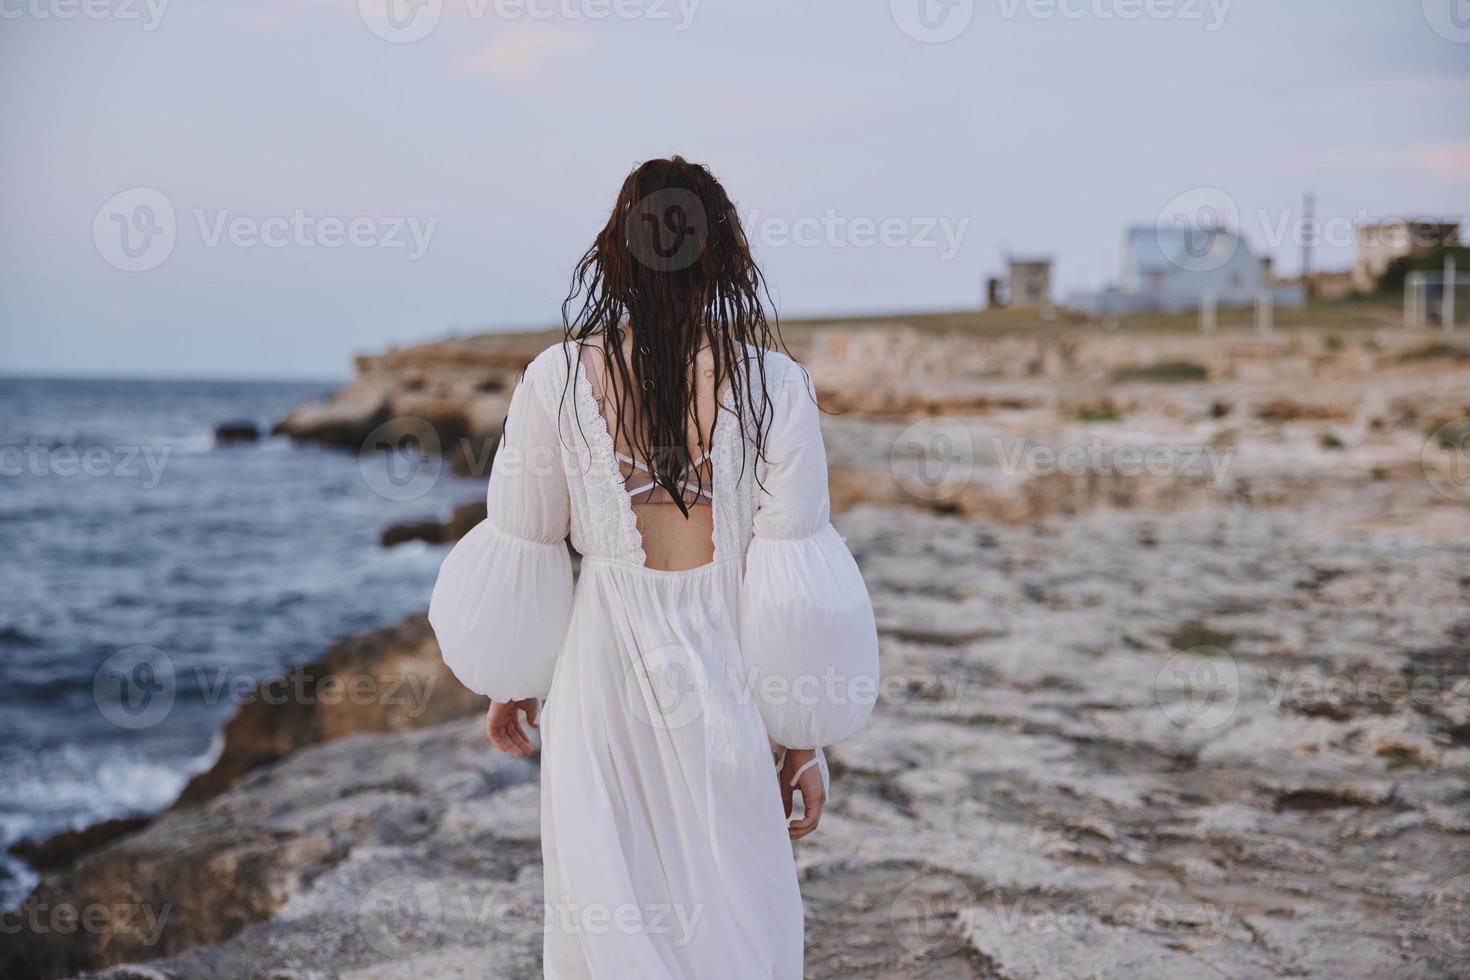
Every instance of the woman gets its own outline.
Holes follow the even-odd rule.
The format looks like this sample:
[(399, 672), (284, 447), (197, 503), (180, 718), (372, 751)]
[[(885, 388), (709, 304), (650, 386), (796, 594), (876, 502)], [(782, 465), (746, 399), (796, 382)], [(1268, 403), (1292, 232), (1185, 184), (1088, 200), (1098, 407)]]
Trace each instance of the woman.
[[(451, 551), (435, 586), (430, 615), (446, 661), (466, 686), (493, 699), (486, 724), (496, 747), (524, 756), (534, 751), (520, 716), (541, 732), (543, 841), (546, 912), (544, 967), (549, 978), (800, 978), (804, 924), (791, 844), (817, 827), (827, 790), (821, 748), (849, 736), (866, 720), (876, 693), (877, 642), (870, 600), (853, 559), (831, 525), (818, 411), (806, 373), (774, 347), (762, 300), (765, 290), (728, 196), (707, 169), (676, 158), (644, 163), (625, 180), (608, 222), (577, 267), (563, 312), (567, 340), (535, 357), (515, 391), (488, 487), (488, 517)], [(583, 557), (575, 589), (565, 538)], [(796, 793), (803, 812), (790, 823)]]

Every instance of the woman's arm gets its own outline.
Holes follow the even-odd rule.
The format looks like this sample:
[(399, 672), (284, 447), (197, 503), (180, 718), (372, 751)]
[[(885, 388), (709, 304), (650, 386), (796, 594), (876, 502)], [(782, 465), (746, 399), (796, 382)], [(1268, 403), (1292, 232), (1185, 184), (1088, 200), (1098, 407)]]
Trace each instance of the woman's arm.
[(570, 506), (554, 414), (545, 396), (546, 372), (554, 370), (561, 351), (554, 349), (535, 359), (513, 394), (501, 442), (496, 453), (487, 490), (487, 516), (445, 557), (428, 613), (446, 663), (465, 686), (492, 699), (487, 725), (497, 747), (528, 754), (531, 745), (517, 719), (523, 710), (535, 725), (535, 701), (546, 696), (569, 619), (572, 601), (572, 571), (565, 540), (569, 529)]
[[(849, 737), (866, 721), (877, 695), (878, 661), (876, 628), (867, 589), (849, 550), (830, 523), (826, 460), (817, 408), (807, 376), (800, 367), (790, 363), (787, 375), (772, 386), (773, 417), (760, 463), (760, 495), (741, 593), (740, 625), (742, 655), (753, 674), (761, 712), (771, 741), (786, 747), (789, 770), (783, 765), (782, 794), (790, 802), (790, 779), (827, 746)], [(809, 811), (793, 828), (794, 837), (804, 836), (815, 826), (826, 798), (818, 763), (801, 773), (798, 786)]]

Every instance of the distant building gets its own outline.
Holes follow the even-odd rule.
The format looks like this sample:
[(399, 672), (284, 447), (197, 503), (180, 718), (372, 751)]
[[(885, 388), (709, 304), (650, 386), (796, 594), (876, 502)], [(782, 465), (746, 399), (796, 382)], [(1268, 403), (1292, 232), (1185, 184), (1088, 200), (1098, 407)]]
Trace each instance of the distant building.
[(1439, 246), (1459, 243), (1460, 223), (1428, 219), (1405, 220), (1395, 219), (1360, 225), (1357, 230), (1357, 257), (1352, 271), (1354, 288), (1362, 292), (1370, 292), (1393, 260), (1405, 256), (1425, 253)]
[(1009, 262), (1009, 273), (1010, 279), (1008, 305), (1013, 307), (1044, 308), (1051, 305), (1051, 273), (1052, 261), (1048, 258), (1024, 259), (1011, 258)]
[(1344, 269), (1342, 270), (1324, 270), (1313, 272), (1311, 276), (1311, 298), (1330, 302), (1343, 300), (1351, 296), (1355, 289), (1352, 270)]
[(1141, 312), (1145, 311), (1184, 312), (1199, 309), (1206, 298), (1212, 296), (1218, 306), (1246, 306), (1255, 303), (1262, 294), (1268, 294), (1280, 305), (1299, 306), (1305, 301), (1301, 285), (1283, 286), (1272, 280), (1269, 259), (1254, 258), (1246, 241), (1234, 232), (1221, 228), (1208, 229), (1152, 225), (1132, 227), (1128, 232), (1122, 284), (1075, 301), (1082, 309), (1095, 313)]

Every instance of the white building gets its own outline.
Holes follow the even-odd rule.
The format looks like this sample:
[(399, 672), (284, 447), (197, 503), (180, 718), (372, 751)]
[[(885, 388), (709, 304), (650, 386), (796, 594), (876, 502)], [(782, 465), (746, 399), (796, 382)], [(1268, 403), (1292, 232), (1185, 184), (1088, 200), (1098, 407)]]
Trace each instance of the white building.
[(1219, 306), (1247, 306), (1255, 303), (1262, 294), (1269, 293), (1277, 304), (1300, 307), (1305, 300), (1301, 286), (1282, 287), (1273, 283), (1268, 260), (1253, 257), (1247, 243), (1238, 234), (1222, 228), (1200, 229), (1178, 226), (1136, 226), (1128, 230), (1122, 284), (1073, 302), (1093, 314), (1150, 311), (1183, 312), (1199, 309), (1206, 296), (1212, 296)]

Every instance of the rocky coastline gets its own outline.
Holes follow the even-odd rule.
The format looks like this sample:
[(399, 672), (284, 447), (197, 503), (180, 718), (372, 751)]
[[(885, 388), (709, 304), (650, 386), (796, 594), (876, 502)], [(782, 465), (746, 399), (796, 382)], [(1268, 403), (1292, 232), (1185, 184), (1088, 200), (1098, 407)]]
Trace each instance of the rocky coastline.
[[(1012, 328), (974, 332), (887, 321), (796, 327), (790, 346), (811, 369), (824, 407), (836, 521), (861, 565), (878, 611), (885, 683), (873, 724), (833, 752), (834, 799), (821, 831), (799, 847), (812, 977), (1456, 977), (1470, 965), (1470, 490), (1453, 454), (1470, 432), (1470, 348), (1395, 329), (1305, 329), (1270, 337)], [(226, 728), (222, 756), (157, 817), (107, 824), (30, 845), (26, 857), (46, 873), (0, 946), (0, 976), (307, 977), (537, 976), (541, 882), (535, 764), (487, 750), (474, 697), (447, 673), (423, 616), (343, 642), (298, 672), (304, 685), (364, 683), (397, 698), (246, 704)], [(276, 431), (351, 449), (422, 419), (456, 467), (482, 473), (517, 372), (551, 335), (466, 337), (359, 359), (357, 378), (327, 401), (293, 409)], [(384, 541), (453, 541), (480, 518), (472, 501), (448, 522), (384, 530)]]

